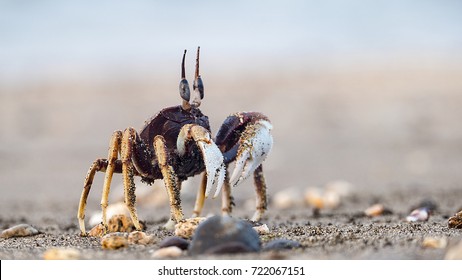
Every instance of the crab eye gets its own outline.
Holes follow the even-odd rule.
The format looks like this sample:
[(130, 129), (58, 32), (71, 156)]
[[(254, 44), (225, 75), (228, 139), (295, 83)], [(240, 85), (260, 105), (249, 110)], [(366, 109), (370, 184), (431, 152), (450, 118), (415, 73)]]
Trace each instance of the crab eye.
[(190, 88), (188, 83), (186, 79), (182, 79), (180, 82), (179, 87), (180, 95), (185, 101), (189, 101), (190, 99)]
[(203, 83), (201, 77), (198, 77), (194, 82), (193, 86), (193, 90), (198, 90), (200, 94), (200, 98), (203, 99), (204, 97), (204, 88)]

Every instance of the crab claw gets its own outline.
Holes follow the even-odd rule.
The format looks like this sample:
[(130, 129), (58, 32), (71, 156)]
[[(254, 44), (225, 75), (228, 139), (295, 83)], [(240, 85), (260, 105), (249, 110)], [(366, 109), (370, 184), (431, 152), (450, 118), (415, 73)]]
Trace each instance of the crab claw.
[(235, 187), (252, 174), (262, 163), (266, 158), (272, 147), (273, 139), (270, 132), (272, 128), (271, 123), (265, 120), (260, 120), (255, 123), (248, 126), (243, 133), (240, 139), (239, 147), (236, 159), (236, 164), (230, 179), (231, 186)]
[(185, 143), (190, 139), (194, 139), (202, 154), (206, 168), (207, 182), (205, 193), (206, 198), (210, 195), (213, 185), (217, 185), (215, 193), (213, 197), (214, 198), (219, 194), (223, 185), (226, 173), (223, 155), (216, 144), (212, 141), (209, 131), (200, 126), (192, 124), (187, 124), (181, 130), (177, 142), (177, 149), (180, 156), (183, 156), (186, 152), (186, 148)]
[(224, 159), (222, 154), (218, 147), (212, 141), (208, 143), (200, 141), (196, 144), (198, 144), (203, 156), (206, 168), (207, 178), (207, 183), (205, 193), (205, 198), (208, 197), (212, 189), (213, 185), (217, 185), (213, 198), (217, 197), (220, 192), (224, 182), (225, 176), (225, 166), (223, 162)]

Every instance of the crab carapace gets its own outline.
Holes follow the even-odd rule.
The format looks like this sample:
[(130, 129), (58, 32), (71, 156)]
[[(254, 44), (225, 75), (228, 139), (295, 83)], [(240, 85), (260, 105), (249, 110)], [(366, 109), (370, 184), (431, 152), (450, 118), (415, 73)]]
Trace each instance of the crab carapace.
[[(106, 210), (108, 205), (108, 197), (113, 173), (122, 173), (125, 202), (136, 230), (141, 229), (135, 206), (136, 202), (134, 176), (140, 176), (142, 181), (151, 184), (158, 179), (163, 179), (169, 198), (171, 215), (166, 227), (171, 228), (175, 223), (184, 219), (180, 197), (181, 184), (189, 177), (204, 173), (197, 195), (193, 213), (194, 217), (200, 215), (205, 200), (209, 195), (213, 186), (217, 185), (213, 197), (217, 196), (222, 188), (222, 215), (230, 215), (233, 205), (231, 189), (253, 174), (256, 191), (256, 211), (251, 220), (259, 221), (267, 207), (267, 196), (262, 164), (272, 147), (273, 141), (271, 133), (272, 125), (265, 115), (255, 112), (238, 112), (227, 117), (214, 139), (212, 137), (208, 117), (201, 112), (199, 107), (204, 96), (204, 86), (199, 71), (199, 58), (200, 48), (197, 48), (195, 75), (192, 92), (185, 76), (185, 63), (186, 49), (184, 52), (181, 66), (180, 95), (183, 100), (181, 105), (163, 109), (156, 115), (147, 121), (139, 133), (132, 126), (123, 131), (115, 131), (111, 138), (107, 159), (96, 159), (90, 167), (85, 180), (77, 214), (82, 235), (86, 234), (84, 221), (87, 198), (96, 172), (105, 172), (101, 202), (103, 227), (107, 228)], [(235, 167), (230, 177), (228, 165), (235, 160)]]

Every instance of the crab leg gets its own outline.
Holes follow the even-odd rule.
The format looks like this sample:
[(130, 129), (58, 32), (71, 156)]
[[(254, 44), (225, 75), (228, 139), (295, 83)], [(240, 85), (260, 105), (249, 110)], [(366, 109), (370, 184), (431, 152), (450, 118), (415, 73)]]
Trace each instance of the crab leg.
[(135, 206), (136, 201), (135, 190), (136, 189), (134, 181), (135, 169), (132, 160), (134, 143), (137, 135), (135, 129), (131, 128), (127, 128), (123, 134), (121, 151), (122, 163), (122, 170), (124, 189), (125, 203), (129, 211), (134, 225), (137, 230), (141, 230), (141, 226), (139, 222)]
[(257, 193), (256, 202), (256, 211), (253, 216), (251, 220), (254, 221), (259, 221), (263, 215), (264, 212), (267, 208), (267, 193), (266, 184), (263, 173), (263, 168), (261, 164), (254, 172), (254, 181), (256, 188), (256, 195)]
[(106, 159), (96, 159), (90, 167), (84, 182), (84, 187), (81, 196), (79, 204), (78, 213), (77, 215), (82, 236), (86, 236), (85, 224), (84, 220), (85, 216), (85, 211), (87, 199), (93, 182), (94, 177), (96, 172), (100, 171), (102, 172), (106, 171), (108, 163)]
[(195, 217), (199, 217), (203, 208), (205, 196), (205, 192), (207, 183), (207, 174), (205, 173), (203, 173), (202, 178), (202, 180), (199, 188), (197, 192), (195, 204), (192, 217), (195, 218)]
[(202, 153), (206, 168), (207, 183), (205, 190), (205, 199), (209, 196), (213, 185), (217, 185), (215, 193), (212, 198), (214, 198), (218, 195), (222, 188), (225, 176), (225, 168), (223, 155), (217, 146), (212, 140), (209, 131), (199, 125), (191, 124), (187, 124), (182, 127), (177, 140), (177, 149), (180, 156), (183, 156), (186, 152), (186, 142), (191, 139), (195, 141)]
[(250, 176), (263, 162), (272, 148), (273, 140), (270, 132), (273, 126), (266, 120), (262, 119), (248, 125), (242, 134), (239, 140), (239, 148), (237, 152), (236, 165), (231, 176), (230, 183), (234, 187)]
[(115, 167), (115, 162), (119, 153), (120, 149), (120, 145), (122, 140), (122, 131), (115, 131), (111, 139), (108, 155), (108, 165), (106, 171), (103, 187), (102, 200), (101, 199), (102, 215), (102, 222), (105, 229), (107, 226), (107, 215), (106, 215), (108, 203), (108, 198), (110, 190), (110, 186), (112, 179)]
[(181, 209), (180, 190), (180, 184), (172, 166), (168, 164), (168, 157), (165, 139), (162, 136), (158, 135), (154, 139), (154, 148), (155, 152), (163, 177), (164, 181), (167, 191), (169, 197), (171, 209), (171, 217), (169, 222), (164, 226), (169, 229), (175, 224), (173, 223), (183, 220), (183, 214)]

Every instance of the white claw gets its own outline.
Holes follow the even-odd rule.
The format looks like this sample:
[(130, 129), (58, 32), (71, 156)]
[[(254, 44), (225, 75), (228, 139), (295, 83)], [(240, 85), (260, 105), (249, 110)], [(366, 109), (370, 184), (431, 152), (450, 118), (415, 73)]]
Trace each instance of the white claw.
[(273, 139), (270, 132), (273, 126), (267, 121), (261, 120), (247, 127), (243, 134), (241, 141), (241, 145), (239, 149), (235, 167), (231, 176), (230, 182), (231, 186), (235, 187), (252, 174), (262, 163), (266, 158), (272, 147)]
[(212, 189), (213, 185), (217, 184), (217, 188), (213, 197), (214, 199), (219, 193), (223, 185), (225, 176), (225, 167), (223, 163), (224, 159), (222, 154), (218, 147), (212, 142), (208, 143), (201, 141), (197, 143), (202, 153), (205, 163), (207, 175), (207, 183), (205, 193), (205, 199), (209, 196)]

